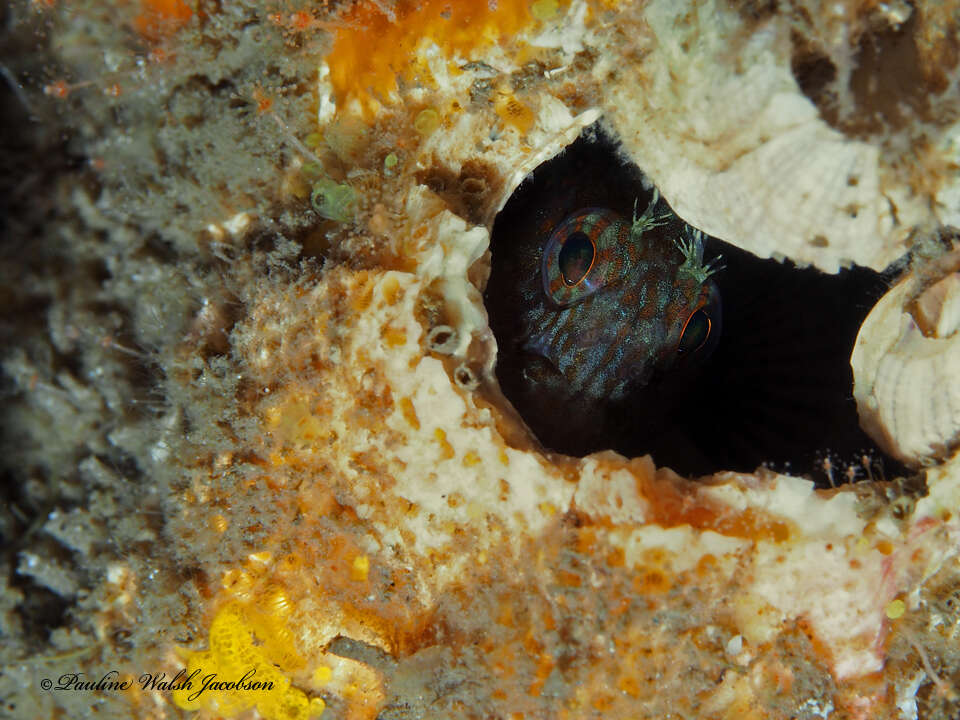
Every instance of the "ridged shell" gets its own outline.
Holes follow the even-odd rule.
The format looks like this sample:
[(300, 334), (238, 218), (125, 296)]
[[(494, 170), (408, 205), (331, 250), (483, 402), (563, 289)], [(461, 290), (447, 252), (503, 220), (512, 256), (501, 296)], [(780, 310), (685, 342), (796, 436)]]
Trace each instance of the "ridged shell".
[(872, 310), (861, 328), (851, 360), (855, 378), (855, 394), (862, 425), (887, 452), (907, 463), (927, 465), (948, 458), (960, 438), (960, 274), (960, 250), (937, 262), (938, 270), (935, 275), (912, 273), (888, 292)]
[[(950, 223), (957, 217), (960, 183), (955, 174), (942, 171), (943, 163), (956, 162), (960, 148), (960, 124), (946, 129), (929, 154), (913, 153), (905, 160), (894, 158), (879, 139), (857, 139), (827, 124), (817, 106), (800, 89), (791, 66), (790, 43), (784, 41), (785, 27), (774, 21), (754, 32), (739, 19), (706, 2), (692, 10), (684, 3), (652, 2), (645, 11), (646, 25), (636, 35), (653, 49), (639, 64), (616, 68), (618, 81), (608, 86), (611, 99), (608, 116), (624, 140), (625, 149), (652, 179), (680, 217), (706, 232), (762, 257), (785, 257), (832, 273), (851, 262), (880, 270), (904, 252), (910, 231), (916, 225)], [(739, 70), (731, 73), (730, 59), (735, 53)], [(930, 186), (918, 193), (917, 177)], [(606, 66), (594, 70), (596, 76), (613, 70)], [(741, 33), (750, 40), (730, 42)]]

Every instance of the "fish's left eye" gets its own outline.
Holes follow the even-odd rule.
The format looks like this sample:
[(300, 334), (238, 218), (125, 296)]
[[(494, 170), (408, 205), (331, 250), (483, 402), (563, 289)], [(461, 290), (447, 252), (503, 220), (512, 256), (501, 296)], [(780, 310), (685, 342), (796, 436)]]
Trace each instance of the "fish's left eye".
[(711, 319), (702, 309), (698, 309), (688, 318), (683, 329), (677, 352), (681, 356), (690, 354), (697, 351), (705, 345), (710, 336), (712, 325)]
[(569, 286), (576, 285), (586, 276), (593, 264), (596, 254), (596, 249), (592, 240), (581, 230), (573, 233), (567, 238), (559, 252), (558, 261), (560, 272), (565, 284)]

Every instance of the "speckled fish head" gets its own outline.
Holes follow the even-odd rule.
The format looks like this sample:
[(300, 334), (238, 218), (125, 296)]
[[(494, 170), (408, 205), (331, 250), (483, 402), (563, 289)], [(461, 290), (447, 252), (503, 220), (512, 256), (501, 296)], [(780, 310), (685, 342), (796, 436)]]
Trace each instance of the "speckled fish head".
[(720, 333), (720, 295), (710, 276), (716, 269), (702, 262), (703, 244), (700, 232), (687, 228), (681, 238), (672, 237), (660, 226), (667, 225), (651, 212), (656, 199), (644, 215), (631, 221), (605, 208), (583, 208), (568, 216), (550, 233), (543, 246), (538, 275), (540, 298), (524, 310), (525, 351), (544, 357), (562, 375), (571, 391), (600, 399), (617, 400), (673, 368), (705, 359), (715, 347)]

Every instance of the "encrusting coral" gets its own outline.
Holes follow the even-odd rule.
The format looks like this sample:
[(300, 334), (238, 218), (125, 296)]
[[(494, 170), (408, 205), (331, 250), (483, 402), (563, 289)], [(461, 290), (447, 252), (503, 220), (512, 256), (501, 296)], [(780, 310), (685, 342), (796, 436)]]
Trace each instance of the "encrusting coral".
[[(50, 42), (36, 53), (59, 63), (70, 89), (45, 95), (37, 79), (23, 91), (53, 125), (73, 132), (65, 152), (87, 159), (55, 174), (58, 206), (39, 221), (22, 206), (17, 227), (41, 227), (35, 256), (2, 258), (4, 270), (21, 269), (5, 289), (16, 345), (4, 352), (7, 425), (23, 432), (6, 445), (5, 470), (18, 484), (3, 518), (5, 575), (1, 688), (6, 713), (118, 716), (307, 718), (532, 717), (952, 717), (957, 708), (960, 476), (948, 426), (931, 452), (902, 451), (915, 470), (909, 477), (874, 477), (830, 490), (768, 469), (685, 480), (650, 457), (628, 459), (607, 451), (576, 459), (544, 451), (500, 393), (494, 375), (497, 347), (483, 304), (492, 220), (522, 179), (601, 118), (685, 221), (740, 248), (833, 270), (852, 261), (880, 269), (957, 216), (958, 125), (947, 89), (924, 118), (863, 129), (855, 123), (869, 39), (911, 32), (923, 77), (955, 89), (955, 11), (858, 3), (707, 3), (517, 0), (444, 2), (329, 2), (306, 8), (152, 2), (120, 7), (15, 5), (20, 35), (46, 23)], [(46, 691), (39, 681), (75, 671), (98, 677), (113, 668), (133, 685), (117, 693)], [(953, 304), (946, 264), (904, 304), (893, 288), (894, 315), (923, 316), (926, 292)], [(169, 690), (137, 683), (140, 674), (182, 671), (240, 684)], [(815, 92), (809, 82), (810, 54), (829, 58), (837, 74)], [(897, 143), (916, 143), (919, 121), (936, 130), (915, 158)], [(31, 68), (9, 65), (16, 87)]]

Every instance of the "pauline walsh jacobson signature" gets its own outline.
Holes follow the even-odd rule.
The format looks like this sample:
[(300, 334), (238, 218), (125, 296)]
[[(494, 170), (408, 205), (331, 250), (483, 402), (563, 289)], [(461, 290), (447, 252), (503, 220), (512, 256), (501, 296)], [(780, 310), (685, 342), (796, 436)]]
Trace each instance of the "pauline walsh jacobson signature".
[(182, 668), (169, 680), (166, 673), (143, 673), (135, 682), (131, 679), (121, 679), (118, 670), (110, 670), (99, 679), (90, 678), (83, 673), (67, 673), (59, 677), (55, 683), (48, 678), (42, 678), (40, 685), (43, 690), (102, 691), (124, 691), (138, 684), (141, 690), (151, 690), (164, 692), (194, 690), (188, 697), (188, 701), (196, 701), (206, 690), (217, 691), (253, 691), (260, 690), (269, 691), (274, 689), (273, 681), (255, 681), (256, 669), (252, 668), (240, 677), (235, 679), (220, 678), (215, 672), (201, 676), (202, 667), (188, 674)]

